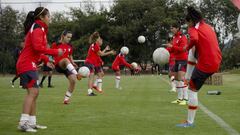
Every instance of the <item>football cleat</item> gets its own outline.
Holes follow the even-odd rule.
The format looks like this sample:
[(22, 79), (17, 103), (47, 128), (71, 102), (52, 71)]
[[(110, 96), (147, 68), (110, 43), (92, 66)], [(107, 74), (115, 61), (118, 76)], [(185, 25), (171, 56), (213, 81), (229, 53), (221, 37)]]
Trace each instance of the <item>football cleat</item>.
[(62, 102), (65, 104), (69, 104), (70, 103), (70, 99), (66, 99)]
[(184, 123), (178, 124), (177, 123), (176, 127), (186, 128), (190, 127), (194, 127), (194, 126), (193, 122), (192, 124), (187, 122), (186, 120)]
[(92, 88), (94, 88), (97, 92), (102, 93), (103, 93), (103, 90), (98, 89), (97, 86), (93, 86)]
[(18, 129), (24, 132), (37, 132), (37, 130), (32, 128), (29, 124), (29, 122), (27, 121), (23, 123), (21, 122), (19, 122)]
[(177, 104), (178, 104), (182, 101), (178, 99), (173, 101), (170, 103)]
[(96, 94), (92, 92), (93, 93), (88, 94), (88, 96), (98, 96)]

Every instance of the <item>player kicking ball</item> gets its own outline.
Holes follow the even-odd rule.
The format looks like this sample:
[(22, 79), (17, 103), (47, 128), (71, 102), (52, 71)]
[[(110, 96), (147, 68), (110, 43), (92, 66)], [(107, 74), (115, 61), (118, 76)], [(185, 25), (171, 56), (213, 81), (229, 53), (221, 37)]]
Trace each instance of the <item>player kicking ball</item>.
[(214, 73), (218, 71), (220, 66), (221, 60), (222, 60), (221, 53), (218, 43), (216, 34), (211, 26), (206, 23), (202, 17), (201, 13), (192, 7), (188, 7), (187, 10), (186, 20), (189, 27), (188, 32), (190, 36), (190, 41), (187, 47), (186, 46), (186, 50), (190, 50), (193, 46), (195, 46), (195, 50), (197, 53), (197, 63), (192, 73), (192, 74), (191, 78), (189, 82), (188, 93), (189, 98), (188, 107), (188, 112), (187, 119), (184, 123), (178, 124), (175, 126), (180, 127), (193, 127), (197, 109), (198, 107), (198, 91), (200, 90), (206, 79)]
[(115, 88), (120, 89), (121, 91), (122, 87), (120, 85), (120, 78), (121, 80), (120, 73), (120, 66), (123, 65), (131, 69), (134, 69), (134, 65), (136, 68), (137, 66), (136, 64), (132, 64), (132, 65), (127, 62), (126, 63), (125, 56), (129, 53), (129, 49), (126, 47), (122, 47), (119, 54), (116, 57), (112, 65), (112, 68), (115, 73)]

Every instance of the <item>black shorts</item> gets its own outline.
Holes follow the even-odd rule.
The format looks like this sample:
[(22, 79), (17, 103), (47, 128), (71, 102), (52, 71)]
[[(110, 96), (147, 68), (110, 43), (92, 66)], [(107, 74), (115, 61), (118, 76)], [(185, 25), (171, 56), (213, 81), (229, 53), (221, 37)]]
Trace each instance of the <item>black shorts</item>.
[(202, 86), (207, 78), (211, 76), (213, 73), (207, 73), (203, 72), (196, 68), (194, 68), (189, 84), (189, 88), (194, 91), (199, 91)]
[(55, 68), (57, 72), (62, 73), (67, 77), (72, 74), (73, 74), (73, 73), (66, 69), (62, 69), (59, 65), (56, 65)]
[(44, 64), (42, 70), (46, 72), (52, 71), (53, 69)]
[(173, 71), (176, 72), (181, 71), (186, 72), (187, 62), (187, 60), (176, 60), (175, 63)]
[(38, 83), (37, 85), (38, 77), (38, 72), (36, 71), (29, 71), (25, 72), (19, 75), (20, 77), (20, 85), (24, 88), (39, 88)]
[(93, 64), (89, 63), (85, 63), (85, 66), (89, 68), (91, 74), (92, 73), (97, 73), (95, 74), (102, 72), (103, 72), (103, 70), (102, 66), (94, 66)]

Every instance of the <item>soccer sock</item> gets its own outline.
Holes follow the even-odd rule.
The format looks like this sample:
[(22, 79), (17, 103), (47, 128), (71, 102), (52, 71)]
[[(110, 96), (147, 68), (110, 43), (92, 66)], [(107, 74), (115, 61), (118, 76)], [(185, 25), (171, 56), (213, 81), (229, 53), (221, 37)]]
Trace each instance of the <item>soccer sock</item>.
[(77, 72), (73, 65), (70, 63), (67, 65), (67, 69), (74, 74), (77, 75)]
[(19, 79), (18, 78), (16, 75), (12, 80), (13, 85), (15, 81), (15, 80)]
[(30, 125), (36, 125), (36, 116), (29, 116), (29, 121)]
[(181, 100), (183, 99), (183, 92), (181, 86), (181, 81), (176, 81), (176, 83), (177, 87), (176, 85), (178, 95), (178, 99)]
[(71, 92), (67, 91), (65, 94), (64, 100), (69, 100), (72, 94)]
[(93, 86), (97, 86), (98, 82), (98, 79), (95, 79)]
[(21, 114), (20, 120), (20, 124), (23, 124), (27, 121), (29, 121), (29, 114)]
[(184, 100), (188, 100), (188, 88), (186, 84), (185, 85), (184, 81), (181, 81), (181, 85), (183, 94), (183, 98)]
[(198, 96), (197, 92), (191, 91), (193, 90), (188, 90), (189, 97), (188, 108), (188, 115), (187, 119), (188, 123), (192, 123), (190, 124), (194, 123), (194, 121), (198, 105)]
[(120, 76), (116, 76), (115, 80), (116, 86), (116, 88), (119, 88), (120, 84), (120, 81), (121, 77)]
[(48, 76), (48, 86), (51, 86), (51, 80), (52, 76)]
[(40, 83), (42, 86), (44, 79), (45, 81), (46, 76), (43, 76), (41, 81)]
[(89, 94), (93, 93), (92, 89), (88, 89), (88, 94)]
[(102, 83), (103, 85), (102, 79), (97, 79), (97, 86), (99, 90), (102, 90)]
[(174, 76), (170, 76), (172, 77), (170, 78), (172, 90), (175, 90), (176, 88), (175, 77)]

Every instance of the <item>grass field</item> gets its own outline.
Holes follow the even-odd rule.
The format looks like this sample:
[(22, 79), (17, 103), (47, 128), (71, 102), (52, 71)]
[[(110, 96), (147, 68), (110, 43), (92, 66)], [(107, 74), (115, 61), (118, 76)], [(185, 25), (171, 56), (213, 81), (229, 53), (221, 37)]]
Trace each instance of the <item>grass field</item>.
[[(67, 82), (63, 75), (53, 77), (53, 83), (55, 87), (51, 89), (45, 88), (41, 89), (38, 101), (38, 123), (49, 126), (47, 130), (39, 130), (34, 134), (43, 135), (227, 135), (229, 134), (206, 114), (202, 111), (198, 110), (194, 128), (190, 128), (184, 129), (175, 127), (175, 124), (179, 123), (186, 118), (186, 106), (181, 106), (169, 103), (176, 98), (176, 93), (167, 92), (170, 88), (168, 84), (162, 79), (167, 79), (167, 76), (122, 76), (122, 90), (118, 90), (114, 89), (114, 76), (105, 76), (103, 85), (105, 92), (95, 97), (90, 97), (86, 96), (87, 90), (87, 80), (78, 81), (77, 87), (72, 97), (71, 104), (66, 106), (62, 104), (64, 94), (67, 87)], [(224, 77), (224, 86), (209, 86), (205, 85), (199, 93), (200, 102), (211, 111), (220, 117), (234, 129), (240, 132), (240, 83), (239, 85), (240, 75), (234, 74), (226, 74)], [(26, 91), (19, 88), (11, 88), (9, 83), (13, 76), (0, 76), (0, 90), (1, 94), (0, 101), (0, 135), (8, 135), (25, 134), (17, 130), (17, 126), (22, 107), (23, 99)], [(207, 95), (207, 90), (221, 90), (223, 95)], [(45, 87), (47, 82), (46, 80)]]

